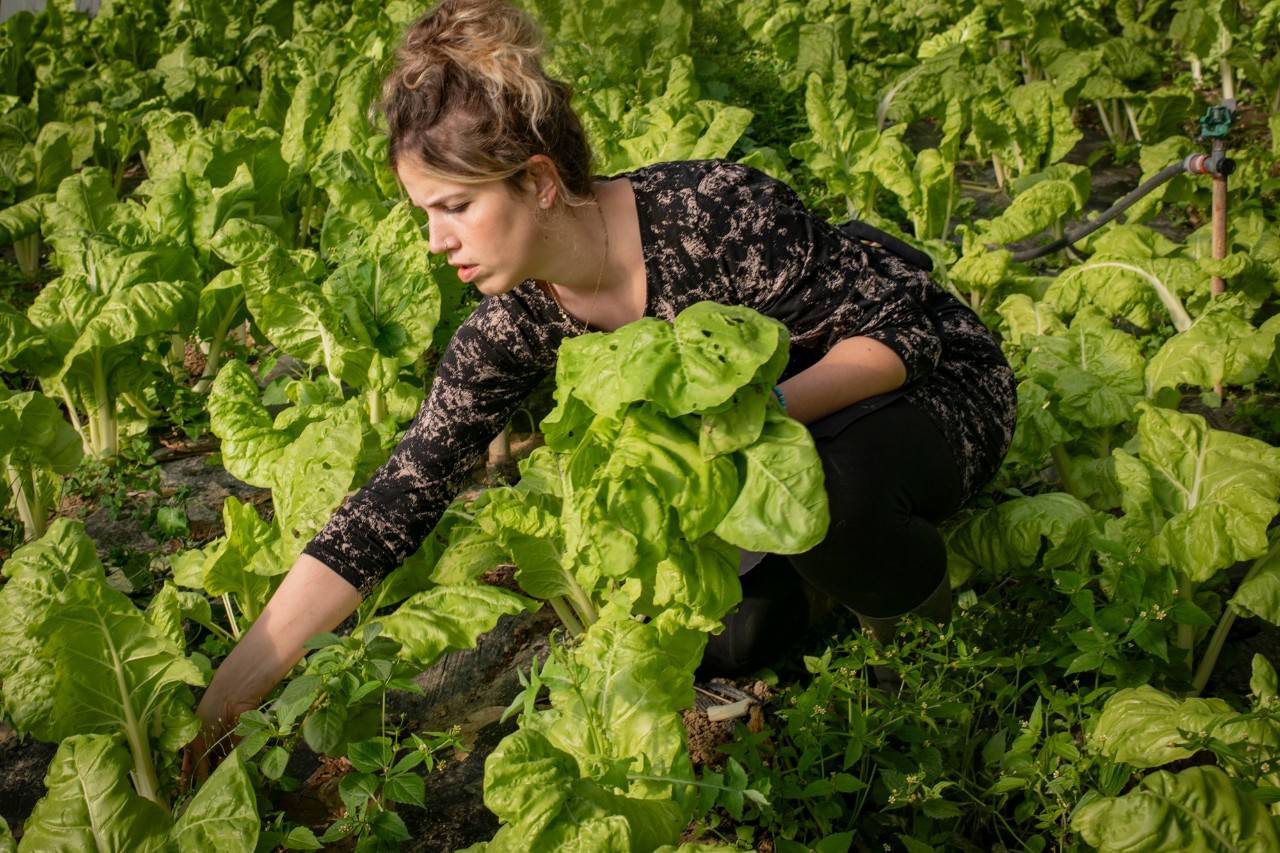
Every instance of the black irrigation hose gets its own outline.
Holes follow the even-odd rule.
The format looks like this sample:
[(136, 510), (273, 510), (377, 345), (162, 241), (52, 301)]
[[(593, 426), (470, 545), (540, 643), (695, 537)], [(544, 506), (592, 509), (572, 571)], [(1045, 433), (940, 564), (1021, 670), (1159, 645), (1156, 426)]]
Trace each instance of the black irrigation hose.
[(1019, 262), (1029, 261), (1057, 251), (1082, 239), (1116, 218), (1143, 197), (1173, 178), (1186, 172), (1192, 172), (1195, 167), (1202, 164), (1193, 164), (1194, 155), (1185, 160), (1181, 160), (1169, 165), (1117, 201), (1109, 208), (1096, 218), (1047, 245), (1012, 253), (1012, 260)]

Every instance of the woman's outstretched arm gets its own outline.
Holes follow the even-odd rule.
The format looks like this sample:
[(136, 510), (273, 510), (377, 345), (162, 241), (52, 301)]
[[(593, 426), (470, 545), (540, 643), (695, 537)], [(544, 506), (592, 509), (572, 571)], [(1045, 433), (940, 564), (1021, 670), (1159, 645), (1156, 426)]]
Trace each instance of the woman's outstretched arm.
[(361, 599), (355, 587), (314, 557), (303, 554), (296, 561), (262, 612), (217, 670), (197, 709), (203, 728), (202, 734), (192, 746), (193, 771), (199, 776), (205, 751), (234, 726), (240, 714), (257, 706), (304, 654), (303, 643), (312, 636), (335, 628), (355, 610)]

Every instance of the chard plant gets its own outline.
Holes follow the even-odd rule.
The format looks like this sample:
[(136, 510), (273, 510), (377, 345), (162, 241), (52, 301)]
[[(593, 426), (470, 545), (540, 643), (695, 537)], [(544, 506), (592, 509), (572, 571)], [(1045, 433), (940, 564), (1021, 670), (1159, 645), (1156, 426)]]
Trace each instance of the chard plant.
[(211, 430), (222, 439), (222, 463), (230, 474), (247, 483), (272, 490), (273, 519), (267, 524), (253, 507), (228, 496), (223, 507), (224, 535), (203, 548), (180, 553), (171, 561), (177, 584), (202, 591), (222, 601), (231, 635), (238, 638), (242, 625), (254, 620), (304, 546), (356, 482), (362, 482), (385, 456), (381, 437), (368, 423), (359, 402), (324, 399), (287, 408), (273, 419), (261, 402), (261, 389), (244, 363), (232, 360), (222, 368), (209, 396)]
[(279, 248), (264, 250), (242, 276), (245, 303), (256, 327), (279, 349), (324, 371), (340, 396), (348, 386), (361, 395), (370, 423), (377, 424), (406, 420), (415, 412), (422, 393), (401, 378), (401, 372), (415, 364), (432, 342), (434, 329), (440, 318), (441, 291), (453, 292), (451, 283), (437, 284), (445, 275), (439, 262), (430, 258), (419, 221), (406, 201), (389, 212), (363, 240), (350, 240), (335, 269), (329, 271), (311, 254), (290, 254)]
[(5, 486), (24, 529), (26, 540), (35, 540), (44, 535), (61, 491), (61, 475), (70, 473), (83, 457), (79, 438), (64, 418), (61, 410), (54, 401), (37, 392), (14, 392), (0, 385), (0, 463), (3, 467)]
[(109, 586), (92, 544), (78, 523), (60, 519), (38, 540), (17, 550), (2, 568), (7, 581), (0, 593), (0, 674), (4, 712), (19, 731), (59, 745), (45, 779), (47, 791), (25, 823), (20, 851), (36, 851), (69, 844), (79, 849), (202, 850), (224, 845), (246, 850), (255, 844), (259, 829), (256, 799), (243, 757), (234, 752), (183, 808), (171, 809), (168, 796), (178, 768), (177, 751), (195, 736), (198, 726), (190, 687), (205, 683), (208, 665), (184, 650), (182, 623), (190, 604), (171, 586), (155, 597), (145, 612), (137, 608), (125, 595)]
[(19, 266), (26, 278), (32, 280), (38, 276), (42, 247), (40, 229), (44, 205), (62, 181), (76, 171), (92, 155), (93, 123), (46, 122), (37, 128), (37, 117), (30, 108), (16, 104), (16, 98), (10, 98), (4, 119), (8, 127), (30, 136), (4, 139), (5, 168), (0, 179), (0, 198), (11, 198), (12, 202), (0, 214), (0, 244), (13, 244)]
[[(1277, 710), (1277, 680), (1275, 670), (1262, 655), (1252, 657), (1251, 707), (1242, 713), (1219, 699), (1178, 699), (1149, 686), (1121, 690), (1110, 696), (1088, 738), (1091, 751), (1142, 770), (1167, 767), (1143, 776), (1138, 786), (1121, 795), (1086, 794), (1070, 821), (1087, 843), (1102, 851), (1180, 847), (1263, 851), (1280, 845), (1280, 833), (1268, 806), (1270, 793), (1280, 780), (1280, 714)], [(1170, 766), (1204, 753), (1214, 756), (1214, 764), (1178, 768)]]
[[(565, 341), (557, 363), (557, 407), (541, 424), (549, 443), (522, 462), (519, 485), (488, 491), (450, 520), (449, 542), (426, 583), (387, 617), (374, 617), (410, 658), (424, 663), (501, 617), (549, 601), (575, 640), (530, 675), (529, 687), (515, 704), (523, 728), (502, 743), (486, 764), (486, 802), (505, 825), (483, 850), (556, 850), (568, 844), (614, 844), (649, 850), (677, 838), (705, 788), (713, 801), (725, 785), (696, 779), (689, 762), (678, 711), (692, 702), (692, 679), (707, 637), (740, 598), (737, 547), (795, 554), (820, 541), (829, 522), (821, 466), (807, 429), (783, 415), (770, 392), (787, 360), (788, 342), (784, 327), (747, 309), (701, 303), (684, 310), (671, 325), (656, 319), (638, 321), (610, 334), (591, 334)], [(515, 580), (525, 595), (476, 584), (480, 574), (501, 561), (517, 565)], [(531, 783), (531, 766), (546, 767), (550, 775)], [(536, 700), (545, 686), (552, 707), (542, 711)]]
[(157, 343), (184, 332), (192, 322), (196, 300), (194, 260), (182, 248), (155, 235), (147, 228), (138, 205), (117, 202), (105, 172), (93, 167), (62, 181), (54, 202), (47, 205), (44, 228), (62, 275), (44, 287), (26, 314), (50, 356), (34, 369), (48, 394), (62, 399), (88, 453), (113, 457), (119, 448), (122, 419), (144, 422), (155, 414), (145, 399), (166, 368), (157, 351)]

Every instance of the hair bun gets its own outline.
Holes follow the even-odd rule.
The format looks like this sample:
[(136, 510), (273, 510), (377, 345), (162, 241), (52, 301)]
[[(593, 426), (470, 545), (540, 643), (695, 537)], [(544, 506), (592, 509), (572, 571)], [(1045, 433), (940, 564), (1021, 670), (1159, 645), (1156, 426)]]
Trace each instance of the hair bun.
[(590, 153), (581, 124), (570, 105), (571, 87), (546, 75), (541, 63), (544, 41), (540, 30), (530, 15), (502, 0), (442, 0), (409, 27), (396, 54), (396, 65), (384, 81), (379, 107), (386, 118), (392, 166), (404, 153), (411, 153), (428, 169), (458, 179), (479, 180), (513, 177), (531, 156), (544, 153), (556, 163), (569, 201), (590, 195)]

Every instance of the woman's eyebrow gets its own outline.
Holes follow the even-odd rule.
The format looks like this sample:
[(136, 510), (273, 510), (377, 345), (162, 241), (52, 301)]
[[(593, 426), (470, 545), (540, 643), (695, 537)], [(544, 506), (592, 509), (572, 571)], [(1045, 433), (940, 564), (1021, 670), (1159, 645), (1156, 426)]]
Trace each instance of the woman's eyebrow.
[(461, 196), (465, 195), (465, 191), (458, 191), (449, 193), (428, 201), (423, 206), (424, 208), (439, 207), (445, 206), (445, 204), (456, 199)]

